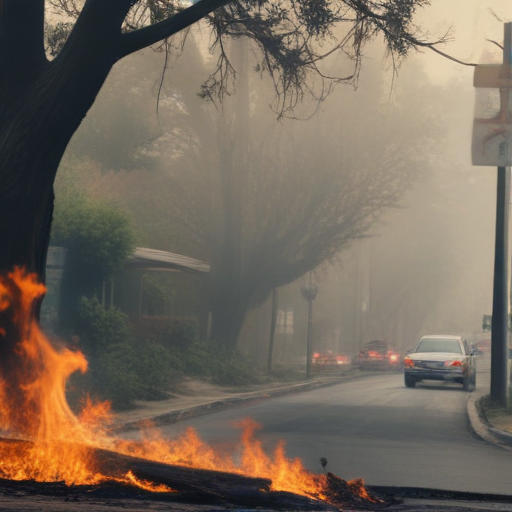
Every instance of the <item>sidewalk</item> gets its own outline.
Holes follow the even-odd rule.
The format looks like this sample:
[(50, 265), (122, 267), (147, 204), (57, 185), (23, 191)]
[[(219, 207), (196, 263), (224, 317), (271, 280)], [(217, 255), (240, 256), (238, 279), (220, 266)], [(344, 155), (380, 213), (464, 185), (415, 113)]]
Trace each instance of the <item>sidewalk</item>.
[(481, 438), (490, 443), (500, 446), (505, 449), (512, 450), (512, 415), (503, 413), (495, 415), (490, 419), (486, 418), (479, 405), (481, 398), (490, 394), (490, 355), (486, 354), (484, 358), (477, 360), (478, 374), (477, 389), (468, 397), (467, 408), (468, 419), (472, 430)]

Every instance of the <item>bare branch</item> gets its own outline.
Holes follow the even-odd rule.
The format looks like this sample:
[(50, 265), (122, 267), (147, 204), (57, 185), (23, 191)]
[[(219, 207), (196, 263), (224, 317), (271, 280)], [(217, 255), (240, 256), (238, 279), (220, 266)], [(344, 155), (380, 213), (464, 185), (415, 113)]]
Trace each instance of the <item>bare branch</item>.
[(501, 44), (496, 41), (490, 39), (486, 39), (487, 41), (492, 43), (499, 47), (502, 51), (504, 48), (502, 44)]
[(121, 56), (125, 56), (152, 45), (175, 34), (202, 19), (215, 10), (229, 2), (231, 0), (201, 0), (190, 7), (179, 12), (171, 17), (152, 25), (124, 34), (121, 49)]

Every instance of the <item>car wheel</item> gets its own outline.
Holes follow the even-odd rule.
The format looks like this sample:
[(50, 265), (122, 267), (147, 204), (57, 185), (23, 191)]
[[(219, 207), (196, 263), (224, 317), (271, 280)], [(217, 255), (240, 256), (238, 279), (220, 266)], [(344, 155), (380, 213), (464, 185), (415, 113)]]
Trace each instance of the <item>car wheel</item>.
[(409, 388), (414, 388), (417, 382), (415, 379), (409, 376), (404, 376), (404, 378), (405, 386)]

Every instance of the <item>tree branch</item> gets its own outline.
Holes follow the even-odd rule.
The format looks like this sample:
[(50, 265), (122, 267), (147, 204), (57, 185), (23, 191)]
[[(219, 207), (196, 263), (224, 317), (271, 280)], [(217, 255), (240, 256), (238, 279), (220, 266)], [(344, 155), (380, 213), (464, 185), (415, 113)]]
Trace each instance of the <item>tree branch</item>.
[(472, 66), (474, 67), (478, 65), (475, 63), (469, 63), (462, 61), (443, 52), (438, 49), (433, 45), (425, 45), (426, 47), (442, 56), (447, 59), (451, 60), (459, 64), (467, 66)]
[(103, 0), (87, 0), (58, 58), (68, 53), (69, 49), (73, 47), (72, 58), (85, 53), (90, 54), (97, 51), (116, 60), (120, 58), (118, 51), (122, 25), (132, 5), (132, 0), (111, 0), (107, 2)]
[(165, 20), (150, 26), (131, 32), (122, 35), (121, 53), (120, 58), (152, 45), (173, 35), (178, 32), (202, 19), (215, 10), (229, 3), (232, 0), (201, 0), (192, 6)]

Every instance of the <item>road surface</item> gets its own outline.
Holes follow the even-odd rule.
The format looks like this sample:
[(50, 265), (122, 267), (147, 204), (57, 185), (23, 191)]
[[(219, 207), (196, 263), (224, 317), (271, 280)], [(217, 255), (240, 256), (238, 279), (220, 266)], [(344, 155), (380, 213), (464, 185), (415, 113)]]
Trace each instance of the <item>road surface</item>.
[[(270, 452), (280, 439), (285, 440), (287, 456), (301, 458), (308, 469), (321, 473), (320, 458), (324, 456), (328, 460), (327, 469), (345, 479), (361, 477), (370, 485), (413, 486), (477, 492), (512, 494), (512, 453), (486, 443), (475, 436), (469, 428), (466, 412), (467, 393), (457, 384), (420, 384), (414, 389), (404, 388), (402, 373), (384, 373), (322, 389), (264, 401), (258, 404), (226, 410), (163, 427), (164, 436), (174, 437), (189, 426), (195, 427), (203, 439), (213, 444), (234, 445), (239, 433), (232, 423), (246, 417), (251, 417), (263, 426), (257, 435)], [(479, 381), (484, 382), (488, 368), (480, 369)]]

